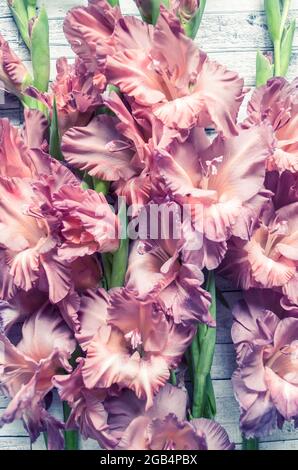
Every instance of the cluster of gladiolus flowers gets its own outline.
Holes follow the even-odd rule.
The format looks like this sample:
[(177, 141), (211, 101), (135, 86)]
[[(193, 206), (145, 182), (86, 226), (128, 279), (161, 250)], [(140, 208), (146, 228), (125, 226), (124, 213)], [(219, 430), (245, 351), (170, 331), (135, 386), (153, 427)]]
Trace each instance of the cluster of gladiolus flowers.
[[(233, 339), (237, 349), (238, 368), (232, 380), (241, 408), (241, 427), (246, 436), (258, 436), (298, 416), (298, 300), (297, 295), (298, 191), (296, 173), (298, 169), (297, 84), (276, 78), (255, 92), (248, 107), (248, 118), (241, 124), (236, 119), (244, 96), (243, 79), (208, 57), (185, 33), (199, 2), (173, 1), (170, 10), (161, 5), (155, 26), (132, 16), (122, 16), (120, 8), (102, 0), (89, 0), (88, 6), (71, 9), (64, 22), (64, 32), (77, 58), (71, 66), (63, 57), (57, 61), (57, 76), (49, 93), (38, 89), (28, 78), (28, 72), (3, 39), (0, 43), (0, 76), (7, 90), (26, 100), (36, 100), (51, 119), (57, 111), (63, 161), (55, 159), (48, 144), (48, 120), (41, 110), (26, 109), (24, 129), (16, 129), (4, 118), (0, 123), (0, 238), (1, 286), (0, 338), (3, 345), (0, 361), (1, 386), (11, 400), (0, 419), (2, 425), (21, 418), (33, 441), (42, 431), (47, 432), (49, 448), (63, 448), (63, 429), (78, 429), (83, 437), (96, 439), (106, 449), (233, 449), (226, 432), (216, 421), (191, 416), (182, 365), (176, 386), (169, 383), (171, 372), (178, 369), (200, 323), (212, 328), (216, 324), (210, 312), (211, 296), (204, 286), (204, 271), (220, 268), (222, 274), (231, 275), (241, 288), (274, 291), (279, 301), (270, 308), (255, 294), (234, 310)], [(123, 285), (115, 279), (115, 269), (126, 267), (126, 259), (118, 256), (122, 246), (120, 196), (129, 208), (129, 226), (139, 229), (139, 236), (130, 242), (127, 271)], [(48, 406), (54, 388), (71, 409), (65, 424), (52, 417)], [(150, 209), (157, 205), (173, 215), (166, 228), (161, 210), (153, 222)], [(108, 196), (98, 190), (97, 183), (109, 185)], [(150, 218), (146, 230), (140, 230), (141, 220)], [(216, 131), (213, 140), (208, 136), (207, 127)], [(157, 225), (157, 234), (151, 236), (151, 224)], [(147, 2), (137, 2), (144, 9)], [(178, 224), (179, 236), (173, 232)]]

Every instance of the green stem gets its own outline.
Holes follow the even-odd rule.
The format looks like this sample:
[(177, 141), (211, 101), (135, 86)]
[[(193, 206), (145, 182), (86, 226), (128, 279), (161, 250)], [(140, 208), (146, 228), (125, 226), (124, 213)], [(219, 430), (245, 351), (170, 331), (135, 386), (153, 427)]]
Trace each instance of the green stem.
[(242, 442), (242, 450), (258, 450), (259, 448), (259, 443), (257, 438), (245, 439), (247, 438), (243, 437)]
[(177, 386), (177, 379), (176, 374), (174, 370), (171, 370), (170, 373), (170, 379), (171, 383), (173, 386)]
[(102, 253), (102, 260), (104, 272), (104, 277), (106, 282), (106, 286), (107, 290), (110, 288), (111, 284), (112, 266), (111, 259), (110, 261), (111, 254), (109, 253)]
[[(204, 324), (200, 324), (196, 335), (191, 346), (192, 363), (193, 369), (193, 382), (194, 387), (193, 394), (193, 401), (192, 414), (194, 418), (206, 417), (207, 418), (213, 418), (216, 412), (215, 398), (210, 374), (213, 360), (216, 338), (216, 328), (211, 328)], [(210, 309), (210, 313), (215, 320), (216, 316), (216, 290), (214, 272), (209, 272), (207, 284), (207, 289), (211, 295), (212, 301)]]
[(274, 74), (275, 76), (279, 76), (281, 75), (281, 71), (280, 52), (280, 40), (276, 40), (275, 42), (274, 40)]
[(118, 213), (118, 217), (120, 222), (121, 235), (121, 239), (119, 249), (113, 254), (113, 258), (110, 288), (118, 287), (122, 287), (124, 283), (127, 266), (128, 257), (129, 241), (127, 234), (127, 223), (126, 204), (124, 199), (120, 204)]
[[(64, 432), (65, 446), (65, 450), (77, 450), (79, 449), (79, 445), (78, 432), (74, 430), (65, 430)], [(68, 404), (64, 401), (63, 404), (63, 408), (64, 422), (66, 423), (69, 417), (71, 410)]]

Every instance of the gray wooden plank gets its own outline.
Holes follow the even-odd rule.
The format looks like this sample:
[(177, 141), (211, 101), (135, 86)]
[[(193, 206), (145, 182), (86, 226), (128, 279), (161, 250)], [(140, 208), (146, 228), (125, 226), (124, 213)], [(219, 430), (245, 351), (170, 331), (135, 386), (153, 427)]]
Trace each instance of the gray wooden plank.
[[(24, 429), (22, 421), (18, 420), (17, 420), (12, 423), (7, 424), (0, 428), (0, 437), (8, 436), (13, 437), (28, 437), (28, 435), (25, 429)], [(0, 417), (1, 415), (1, 410), (0, 412)]]
[(228, 308), (222, 304), (220, 300), (217, 300), (217, 336), (216, 340), (218, 344), (225, 343), (231, 343), (231, 335), (232, 315), (232, 311), (233, 307), (237, 301), (241, 299), (242, 294), (239, 290), (238, 292), (223, 292), (224, 297), (229, 306)]
[[(214, 391), (216, 400), (217, 410), (216, 420), (225, 427), (232, 441), (236, 443), (241, 443), (241, 433), (239, 429), (239, 407), (234, 397), (231, 381), (229, 380), (213, 380)], [(269, 435), (260, 439), (260, 442), (272, 442), (286, 440), (298, 440), (298, 429), (295, 430), (294, 424), (292, 423), (285, 423), (282, 430), (276, 430)]]
[(235, 360), (235, 355), (234, 348), (233, 344), (216, 344), (213, 363), (212, 367), (211, 374), (214, 379), (230, 379), (231, 376), (236, 367)]
[(31, 445), (29, 437), (0, 437), (0, 450), (31, 450)]
[[(268, 35), (264, 13), (254, 14), (247, 12), (233, 13), (235, 12), (228, 12), (224, 13), (215, 13), (211, 15), (204, 15), (201, 27), (195, 42), (207, 52), (224, 51), (253, 51), (257, 49), (266, 50), (271, 50), (272, 46)], [(51, 18), (49, 22), (50, 24), (50, 36), (52, 45), (60, 45), (66, 42), (63, 31), (63, 18)], [(13, 21), (9, 18), (0, 18), (0, 31), (7, 40), (12, 44), (18, 42), (18, 33)], [(298, 35), (295, 33), (293, 46), (296, 51), (298, 47)], [(298, 10), (291, 10), (291, 17), (298, 18)]]
[[(248, 0), (244, 1), (234, 0), (229, 0), (229, 2), (225, 2), (224, 0), (208, 0), (206, 6), (205, 15), (221, 12), (258, 12), (263, 10), (263, 0)], [(51, 0), (46, 3), (46, 6), (49, 17), (55, 17), (64, 16), (69, 9), (75, 6), (87, 5), (87, 0)], [(120, 0), (120, 4), (123, 12), (127, 14), (137, 14), (138, 10), (133, 0)], [(5, 17), (10, 16), (10, 12), (6, 0), (1, 0), (0, 5), (0, 16)], [(298, 0), (292, 0), (292, 8), (298, 8)], [(40, 6), (45, 3), (44, 0), (38, 0), (38, 5)]]
[[(205, 11), (204, 15), (208, 15), (209, 13), (228, 12), (258, 12), (263, 10), (264, 0), (229, 0), (228, 2), (223, 0), (207, 0)], [(138, 11), (136, 6), (133, 0), (120, 0), (120, 5), (122, 6), (122, 10), (129, 14), (133, 14), (135, 15)], [(292, 8), (298, 8), (298, 0), (292, 0)], [(54, 3), (60, 0), (52, 0)]]

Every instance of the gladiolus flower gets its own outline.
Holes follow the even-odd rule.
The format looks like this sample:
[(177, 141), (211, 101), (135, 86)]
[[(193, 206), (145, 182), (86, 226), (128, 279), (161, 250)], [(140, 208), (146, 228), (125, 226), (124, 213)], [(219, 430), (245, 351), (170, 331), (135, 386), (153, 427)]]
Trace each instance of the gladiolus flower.
[(73, 335), (66, 325), (54, 306), (47, 304), (28, 318), (23, 325), (21, 339), (15, 347), (6, 336), (0, 333), (0, 340), (3, 345), (0, 362), (1, 378), (1, 383), (4, 390), (12, 399), (0, 419), (0, 426), (18, 419), (23, 418), (24, 423), (32, 438), (36, 439), (40, 431), (45, 429), (46, 424), (51, 425), (55, 422), (43, 408), (43, 399), (52, 388), (52, 378), (61, 368), (71, 372), (71, 367), (68, 361), (76, 345)]
[(29, 73), (25, 66), (16, 54), (10, 48), (7, 41), (0, 35), (0, 80), (4, 86), (5, 90), (13, 94), (14, 94), (20, 98), (25, 88), (30, 84), (31, 78)]
[(154, 398), (152, 407), (146, 410), (145, 401), (140, 400), (129, 390), (122, 391), (119, 396), (107, 398), (105, 405), (108, 412), (108, 424), (113, 435), (119, 439), (116, 449), (137, 450), (231, 450), (235, 447), (229, 440), (227, 433), (218, 423), (207, 419), (194, 419), (190, 421), (186, 421), (187, 401), (187, 394), (185, 390), (166, 384)]
[[(1, 200), (0, 207), (2, 276), (1, 297), (8, 300), (14, 296), (19, 289), (28, 291), (35, 287), (43, 291), (48, 291), (51, 302), (58, 303), (71, 295), (77, 281), (71, 277), (71, 270), (87, 269), (86, 257), (98, 251), (112, 251), (118, 248), (118, 223), (117, 218), (110, 208), (104, 196), (91, 190), (83, 191), (78, 180), (62, 165), (38, 149), (30, 149), (23, 140), (20, 132), (4, 120), (0, 123), (2, 135), (0, 179)], [(71, 265), (81, 257), (84, 267)], [(31, 138), (27, 132), (27, 140)], [(34, 130), (38, 133), (38, 127)], [(30, 112), (33, 117), (35, 113)]]
[(294, 173), (298, 172), (298, 140), (297, 123), (298, 101), (298, 80), (296, 79), (291, 83), (287, 82), (284, 78), (279, 77), (268, 80), (267, 84), (255, 90), (253, 95), (248, 105), (248, 118), (244, 123), (245, 127), (265, 122), (273, 128), (276, 141), (276, 146), (274, 150), (267, 160), (267, 167), (269, 171), (276, 170), (281, 173), (287, 170)]
[(102, 91), (106, 82), (103, 66), (104, 64), (100, 57), (104, 57), (111, 50), (112, 44), (112, 36), (116, 22), (121, 16), (120, 8), (118, 6), (114, 7), (110, 6), (106, 0), (88, 0), (88, 6), (84, 7), (75, 7), (69, 11), (64, 22), (64, 33), (76, 55), (83, 61), (88, 71), (93, 77), (93, 83)]
[(236, 397), (240, 405), (241, 413), (240, 423), (242, 430), (247, 437), (267, 435), (277, 424), (281, 426), (285, 420), (297, 419), (298, 413), (298, 318), (282, 318), (283, 313), (278, 309), (280, 318), (271, 310), (272, 304), (272, 293), (252, 290), (246, 296), (247, 301), (240, 301), (233, 311), (234, 321), (232, 329), (232, 336), (237, 352), (237, 368), (232, 379)]
[[(130, 23), (126, 19), (126, 27), (115, 39), (115, 54), (107, 56), (105, 72), (109, 81), (120, 88), (123, 93), (133, 98), (139, 105), (147, 107), (150, 111), (168, 127), (180, 129), (188, 129), (198, 125), (202, 127), (213, 126), (227, 136), (237, 134), (235, 122), (239, 108), (243, 98), (243, 81), (233, 72), (227, 70), (216, 62), (210, 61), (204, 53), (198, 49), (193, 42), (184, 35), (178, 19), (169, 20), (165, 9), (161, 7), (161, 12), (156, 28), (149, 36), (143, 49), (133, 43), (128, 45), (123, 49), (124, 34), (129, 37)], [(119, 24), (125, 24), (123, 19)]]
[(54, 385), (58, 388), (61, 399), (68, 402), (71, 408), (71, 413), (66, 424), (66, 429), (75, 429), (79, 428), (81, 434), (84, 439), (91, 438), (97, 440), (101, 446), (105, 446), (105, 448), (110, 448), (115, 446), (117, 442), (115, 438), (109, 432), (109, 427), (107, 423), (107, 419), (108, 415), (103, 403), (107, 396), (107, 390), (98, 388), (88, 389), (84, 386), (82, 375), (82, 367), (85, 361), (81, 358), (76, 368), (70, 375), (56, 375), (53, 380)]
[(297, 289), (298, 276), (297, 269), (297, 244), (298, 222), (298, 203), (293, 203), (282, 207), (276, 211), (270, 202), (261, 215), (260, 223), (255, 229), (250, 240), (246, 242), (236, 238), (231, 239), (229, 246), (227, 255), (223, 263), (221, 271), (222, 275), (226, 276), (236, 281), (236, 284), (244, 289), (248, 289), (252, 287), (269, 288), (279, 291), (283, 294), (282, 303), (285, 308), (291, 308), (298, 304)]
[(264, 190), (265, 168), (265, 162), (272, 149), (272, 134), (266, 125), (245, 130), (241, 130), (238, 136), (226, 140), (219, 137), (209, 146), (207, 138), (203, 129), (197, 128), (192, 129), (187, 139), (182, 142), (178, 139), (174, 140), (164, 149), (158, 148), (155, 156), (156, 168), (156, 176), (160, 183), (160, 190), (182, 206), (190, 206), (192, 211), (192, 218), (196, 229), (204, 238), (202, 249), (197, 253), (199, 266), (205, 266), (209, 269), (215, 269), (226, 253), (226, 242), (232, 234), (236, 234), (245, 240), (249, 238), (253, 223), (264, 203), (271, 193)]
[(92, 75), (88, 72), (83, 61), (77, 59), (75, 64), (69, 65), (67, 59), (63, 57), (58, 59), (56, 64), (57, 72), (56, 79), (51, 85), (51, 93), (43, 93), (32, 87), (26, 88), (26, 94), (42, 102), (49, 110), (51, 115), (55, 99), (58, 116), (60, 134), (64, 134), (70, 128), (74, 126), (84, 126), (88, 124), (95, 111), (102, 103), (101, 91), (104, 90), (105, 82), (101, 88), (98, 84), (94, 84)]
[(159, 145), (159, 141), (163, 140), (167, 142), (173, 138), (176, 132), (163, 127), (161, 122), (156, 119), (147, 119), (147, 115), (142, 113), (142, 109), (135, 108), (135, 112), (131, 112), (118, 95), (114, 92), (105, 102), (117, 117), (103, 115), (95, 117), (87, 127), (75, 127), (71, 129), (62, 137), (62, 150), (66, 161), (75, 167), (88, 172), (92, 176), (105, 181), (112, 181), (111, 189), (119, 196), (125, 197), (128, 205), (134, 205), (134, 216), (139, 208), (150, 201), (153, 188), (153, 184), (150, 171), (152, 163), (154, 148)]
[(86, 359), (82, 371), (83, 380), (86, 388), (91, 389), (95, 387), (108, 388), (115, 384), (132, 389), (141, 398), (145, 398), (148, 408), (152, 405), (153, 395), (165, 384), (169, 377), (171, 368), (176, 367), (184, 351), (190, 343), (195, 332), (195, 328), (175, 325), (172, 319), (167, 316), (162, 305), (151, 301), (147, 302), (138, 301), (132, 292), (125, 289), (113, 289), (109, 297), (100, 291), (95, 295), (89, 295), (85, 301), (83, 297), (79, 315), (79, 319), (81, 326), (77, 339), (86, 351)]
[[(206, 323), (210, 326), (216, 325), (209, 312), (211, 300), (210, 295), (201, 286), (204, 281), (204, 276), (197, 266), (197, 252), (187, 248), (187, 244), (182, 235), (178, 238), (173, 238), (173, 223), (164, 230), (162, 224), (167, 224), (161, 208), (172, 209), (172, 216), (176, 223), (180, 216), (179, 207), (173, 202), (159, 206), (160, 211), (158, 220), (151, 220), (150, 224), (159, 222), (160, 233), (159, 238), (133, 242), (129, 258), (125, 285), (128, 290), (134, 291), (138, 299), (145, 300), (158, 298), (164, 302), (168, 314), (173, 317), (175, 323), (190, 324), (195, 324), (199, 321)], [(150, 216), (150, 205), (145, 208)]]

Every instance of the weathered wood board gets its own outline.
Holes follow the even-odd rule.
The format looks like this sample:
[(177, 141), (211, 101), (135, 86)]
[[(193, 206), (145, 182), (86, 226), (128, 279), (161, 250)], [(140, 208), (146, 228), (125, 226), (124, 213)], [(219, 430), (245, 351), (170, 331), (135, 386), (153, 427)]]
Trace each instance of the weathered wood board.
[[(206, 10), (196, 42), (215, 59), (235, 70), (245, 78), (246, 85), (253, 86), (255, 81), (255, 58), (257, 49), (270, 51), (271, 47), (268, 37), (263, 8), (263, 0), (207, 0)], [(241, 436), (238, 426), (239, 413), (237, 404), (233, 396), (230, 379), (235, 365), (234, 352), (230, 334), (231, 320), (231, 311), (219, 305), (218, 319), (217, 342), (212, 372), (217, 404), (217, 420), (226, 427), (232, 440), (237, 444), (237, 448), (241, 448)], [(50, 21), (51, 45), (51, 77), (55, 77), (55, 60), (61, 56), (65, 56), (72, 60), (73, 54), (64, 37), (62, 27), (65, 14), (73, 6), (87, 4), (86, 0), (49, 0), (46, 5)], [(45, 448), (43, 437), (40, 437), (36, 443), (31, 444), (20, 422), (16, 422), (0, 429), (0, 449), (14, 449), (18, 450), (29, 449), (37, 450)], [(21, 41), (5, 0), (0, 0), (0, 32), (9, 42), (11, 46), (29, 65), (29, 58), (28, 53)], [(267, 438), (261, 440), (260, 448), (264, 450), (279, 449), (277, 450), (298, 449), (298, 431), (293, 429), (292, 425), (286, 425), (282, 431), (277, 431)], [(16, 99), (6, 96), (5, 103), (0, 106), (0, 118), (7, 117), (16, 124), (20, 123), (21, 114), (19, 105)], [(241, 297), (241, 293), (236, 291), (225, 282), (221, 282), (222, 289), (228, 302), (231, 307)], [(297, 75), (298, 57), (298, 31), (294, 40), (294, 52), (289, 71), (288, 77), (291, 79)], [(123, 12), (127, 14), (138, 14), (133, 0), (120, 0)], [(98, 444), (94, 441), (81, 441), (81, 449), (98, 449)], [(292, 17), (298, 18), (298, 0), (292, 0)], [(56, 415), (61, 414), (61, 405), (55, 401), (52, 407)], [(0, 412), (7, 404), (7, 399), (0, 396)]]

